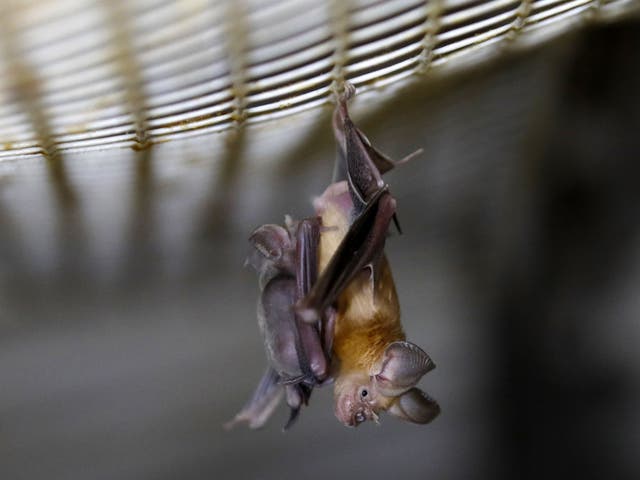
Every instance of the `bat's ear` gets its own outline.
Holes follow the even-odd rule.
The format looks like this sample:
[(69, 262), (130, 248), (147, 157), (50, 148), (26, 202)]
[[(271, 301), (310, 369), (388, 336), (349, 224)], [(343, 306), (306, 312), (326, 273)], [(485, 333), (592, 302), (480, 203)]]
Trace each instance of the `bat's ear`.
[(249, 237), (249, 241), (253, 248), (245, 263), (253, 267), (259, 274), (267, 269), (271, 266), (283, 271), (292, 272), (293, 266), (293, 261), (291, 256), (292, 246), (292, 242), (288, 231), (284, 228), (278, 225), (272, 224), (267, 224), (256, 229)]
[(388, 410), (390, 414), (405, 421), (418, 424), (425, 424), (431, 422), (440, 412), (440, 408), (437, 402), (429, 397), (424, 392), (417, 388), (412, 388), (399, 396), (391, 405)]
[(387, 396), (396, 396), (405, 392), (415, 385), (421, 378), (425, 374), (434, 368), (435, 365), (429, 356), (419, 347), (411, 342), (401, 341), (397, 341), (388, 345), (385, 351), (377, 372), (374, 372), (374, 382), (380, 393)]
[(286, 229), (278, 225), (270, 224), (260, 226), (253, 231), (249, 238), (250, 242), (259, 253), (268, 260), (275, 261), (281, 259), (286, 249), (291, 248), (291, 242), (289, 234)]

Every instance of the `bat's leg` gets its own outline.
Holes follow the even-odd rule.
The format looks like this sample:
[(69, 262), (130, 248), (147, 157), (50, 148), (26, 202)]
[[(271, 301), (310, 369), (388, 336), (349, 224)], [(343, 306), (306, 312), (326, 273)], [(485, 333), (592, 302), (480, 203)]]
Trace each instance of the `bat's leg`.
[[(334, 135), (338, 144), (338, 153), (334, 170), (334, 182), (344, 180), (348, 181), (350, 194), (354, 205), (354, 216), (359, 215), (376, 192), (385, 185), (382, 179), (382, 175), (397, 166), (408, 161), (423, 150), (419, 150), (398, 161), (394, 161), (371, 145), (370, 141), (353, 123), (348, 112), (347, 101), (355, 93), (353, 88), (346, 89), (346, 93), (338, 99), (338, 104), (334, 113), (333, 122)], [(393, 214), (393, 220), (398, 232), (403, 233), (396, 214)]]
[(396, 203), (385, 187), (377, 191), (366, 206), (362, 213), (357, 217), (338, 247), (324, 271), (307, 296), (298, 303), (297, 311), (306, 322), (316, 322), (321, 316), (333, 303), (352, 279), (376, 258), (383, 249), (387, 231), (396, 209)]
[(246, 422), (250, 428), (255, 429), (262, 427), (277, 407), (282, 397), (283, 392), (283, 388), (279, 383), (279, 377), (273, 368), (269, 367), (263, 376), (258, 385), (251, 398), (235, 417), (224, 425), (224, 429), (230, 429), (239, 423)]
[(337, 104), (333, 118), (333, 128), (338, 147), (338, 152), (334, 169), (333, 181), (349, 180), (351, 186), (357, 186), (359, 198), (362, 202), (366, 202), (368, 197), (379, 188), (383, 186), (381, 175), (401, 164), (405, 163), (423, 151), (420, 149), (396, 162), (375, 148), (363, 132), (354, 125), (349, 115), (347, 103), (355, 95), (355, 89), (351, 84), (346, 84), (344, 94), (337, 99)]

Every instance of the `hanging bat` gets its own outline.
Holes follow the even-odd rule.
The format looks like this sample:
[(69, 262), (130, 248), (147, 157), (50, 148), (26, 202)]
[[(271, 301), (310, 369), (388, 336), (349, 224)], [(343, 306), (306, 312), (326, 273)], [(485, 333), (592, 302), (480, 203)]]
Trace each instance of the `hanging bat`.
[(400, 321), (400, 308), (390, 268), (383, 251), (391, 220), (400, 231), (396, 215), (396, 203), (381, 175), (412, 157), (395, 162), (374, 148), (364, 134), (355, 127), (348, 114), (347, 102), (356, 92), (350, 84), (345, 84), (345, 94), (338, 99), (333, 121), (338, 150), (333, 182), (314, 202), (316, 216), (296, 222), (287, 216), (283, 226), (269, 224), (256, 229), (249, 239), (253, 247), (248, 262), (258, 274), (261, 293), (258, 308), (258, 321), (263, 337), (269, 365), (251, 399), (226, 427), (245, 421), (251, 428), (259, 428), (266, 422), (284, 396), (291, 411), (285, 430), (295, 421), (302, 406), (307, 404), (313, 388), (334, 382), (335, 415), (346, 426), (356, 426), (368, 419), (376, 421), (382, 411), (413, 423), (428, 423), (439, 414), (439, 405), (414, 385), (435, 366), (424, 350), (406, 340)]

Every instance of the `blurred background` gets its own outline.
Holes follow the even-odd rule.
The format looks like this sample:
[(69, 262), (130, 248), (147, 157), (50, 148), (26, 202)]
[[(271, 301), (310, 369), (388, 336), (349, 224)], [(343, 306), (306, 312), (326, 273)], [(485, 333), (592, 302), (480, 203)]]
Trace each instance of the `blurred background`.
[[(390, 478), (640, 478), (640, 419), (640, 187), (640, 23), (636, 1), (414, 2), (167, 2), (156, 0), (129, 2), (33, 2), (0, 0), (0, 465), (1, 479)], [(335, 150), (330, 126), (331, 94), (346, 77), (362, 92), (353, 102), (353, 117), (377, 146), (397, 159), (421, 147), (425, 153), (388, 176), (405, 233), (387, 241), (409, 339), (426, 349), (438, 366), (420, 385), (441, 403), (442, 415), (426, 427), (413, 426), (385, 417), (381, 425), (346, 429), (334, 419), (331, 389), (318, 390), (291, 432), (280, 432), (288, 412), (280, 409), (263, 431), (221, 429), (249, 397), (265, 366), (255, 315), (257, 287), (253, 273), (243, 268), (248, 233), (258, 225), (310, 214), (310, 200), (329, 183)]]

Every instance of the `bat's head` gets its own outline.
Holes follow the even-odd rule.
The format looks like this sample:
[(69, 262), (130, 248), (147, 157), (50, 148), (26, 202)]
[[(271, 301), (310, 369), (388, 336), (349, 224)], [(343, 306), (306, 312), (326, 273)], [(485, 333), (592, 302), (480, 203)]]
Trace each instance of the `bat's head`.
[[(365, 372), (353, 373), (339, 376), (336, 380), (334, 393), (335, 401), (335, 414), (339, 421), (346, 426), (355, 427), (367, 420), (378, 421), (378, 412), (386, 407), (388, 402), (384, 397), (380, 396), (374, 386), (371, 377)], [(385, 401), (384, 406), (380, 401)]]
[(440, 408), (436, 402), (415, 386), (421, 377), (436, 366), (424, 351), (410, 342), (398, 341), (389, 344), (380, 359), (370, 372), (352, 372), (338, 376), (335, 387), (335, 415), (345, 426), (357, 426), (367, 420), (373, 420), (377, 422), (379, 413), (385, 411), (398, 418), (412, 423), (427, 424), (439, 414)]

